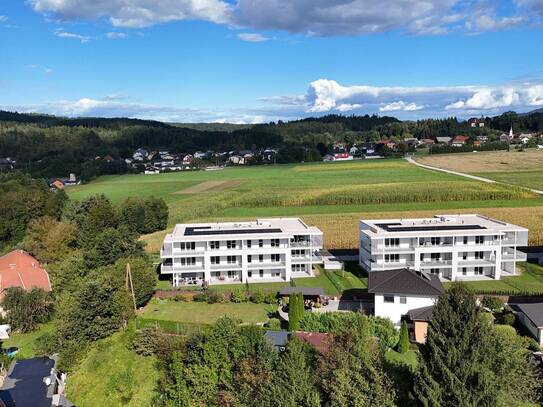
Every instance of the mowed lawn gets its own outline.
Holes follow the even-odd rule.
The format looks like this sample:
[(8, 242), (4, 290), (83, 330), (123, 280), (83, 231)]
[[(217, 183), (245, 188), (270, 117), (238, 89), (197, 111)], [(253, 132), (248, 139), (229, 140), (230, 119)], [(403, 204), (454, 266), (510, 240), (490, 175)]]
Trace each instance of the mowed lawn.
[(177, 302), (172, 300), (158, 299), (154, 298), (145, 308), (141, 316), (148, 319), (154, 319), (179, 322), (186, 322), (200, 324), (211, 324), (221, 317), (226, 316), (240, 320), (245, 323), (254, 323), (265, 322), (269, 319), (268, 314), (275, 311), (277, 307), (268, 304), (240, 303), (222, 303), (210, 304), (203, 302)]

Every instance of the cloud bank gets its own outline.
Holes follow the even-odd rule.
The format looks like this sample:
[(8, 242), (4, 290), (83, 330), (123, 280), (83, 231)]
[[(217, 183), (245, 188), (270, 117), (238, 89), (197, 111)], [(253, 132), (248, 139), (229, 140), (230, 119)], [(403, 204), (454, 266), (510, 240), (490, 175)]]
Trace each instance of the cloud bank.
[[(543, 17), (543, 2), (539, 0), (506, 0), (491, 2), (480, 0), (387, 0), (385, 5), (382, 0), (239, 0), (235, 1), (213, 0), (28, 0), (34, 10), (66, 20), (89, 20), (107, 18), (114, 27), (139, 28), (172, 21), (201, 20), (238, 28), (249, 28), (255, 30), (268, 30), (319, 36), (362, 35), (396, 30), (417, 35), (445, 34), (451, 32), (461, 32), (476, 33), (484, 31), (508, 29)], [(510, 7), (499, 7), (506, 3)]]

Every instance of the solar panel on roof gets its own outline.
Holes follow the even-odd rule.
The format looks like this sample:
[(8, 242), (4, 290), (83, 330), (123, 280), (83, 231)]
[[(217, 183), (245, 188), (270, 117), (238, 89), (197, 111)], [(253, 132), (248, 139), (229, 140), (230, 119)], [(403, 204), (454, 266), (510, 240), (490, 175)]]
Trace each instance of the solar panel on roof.
[(187, 227), (184, 234), (186, 236), (196, 236), (215, 235), (238, 234), (246, 234), (269, 233), (282, 233), (282, 230), (278, 228), (256, 229), (228, 229), (220, 230), (222, 229), (214, 230), (210, 230), (210, 228), (206, 228), (206, 230), (200, 230), (203, 228), (197, 227)]
[(486, 227), (479, 225), (433, 225), (411, 226), (389, 226), (385, 224), (381, 224), (377, 225), (389, 232), (405, 232), (428, 231), (443, 231), (466, 230), (476, 230), (487, 229)]

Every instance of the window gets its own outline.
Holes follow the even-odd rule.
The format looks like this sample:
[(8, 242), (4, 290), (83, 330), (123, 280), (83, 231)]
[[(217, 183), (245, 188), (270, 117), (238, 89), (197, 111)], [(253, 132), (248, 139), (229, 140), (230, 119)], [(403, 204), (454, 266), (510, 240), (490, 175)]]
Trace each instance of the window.
[(279, 247), (279, 243), (280, 243), (279, 239), (271, 239), (270, 243), (271, 247)]
[(263, 246), (263, 239), (259, 239), (258, 244), (261, 249)]
[(252, 246), (252, 240), (247, 240), (247, 248), (251, 248)]
[(297, 264), (292, 264), (291, 266), (291, 270), (295, 272), (305, 271), (305, 265)]
[(280, 254), (271, 254), (271, 262), (279, 262), (280, 260)]
[(431, 268), (430, 270), (430, 274), (435, 275), (439, 275), (439, 269), (437, 268)]
[(259, 271), (259, 277), (263, 278), (262, 277), (264, 276), (264, 271), (265, 270), (261, 269)]
[(210, 249), (213, 250), (218, 250), (220, 247), (220, 242), (218, 241), (210, 241)]
[(236, 247), (236, 241), (234, 240), (227, 240), (227, 248), (230, 249), (235, 249)]
[(399, 254), (385, 254), (385, 263), (390, 263), (399, 262), (400, 258), (399, 259)]
[(469, 237), (465, 236), (463, 238), (463, 244), (466, 245), (468, 244), (468, 238)]
[(439, 253), (431, 253), (431, 260), (434, 261), (440, 261), (441, 259), (441, 254)]
[(462, 269), (462, 275), (467, 275), (467, 269), (468, 268), (464, 267)]
[(212, 272), (211, 275), (211, 277), (218, 278), (220, 277), (220, 272)]
[(395, 246), (399, 246), (400, 244), (400, 239), (398, 238), (386, 238), (385, 241), (385, 245), (386, 247)]
[(404, 296), (400, 296), (400, 304), (406, 304), (407, 302), (406, 297)]
[(252, 262), (252, 255), (248, 255), (247, 258), (247, 262), (250, 263)]
[(474, 270), (474, 274), (477, 275), (483, 275), (483, 267), (482, 267), (478, 266), (480, 267), (475, 267)]
[(194, 257), (188, 257), (186, 258), (181, 258), (180, 260), (181, 266), (188, 266), (195, 265), (196, 263), (196, 258)]
[(475, 239), (475, 243), (478, 244), (484, 244), (484, 236), (476, 236)]
[(476, 252), (475, 253), (475, 259), (479, 260), (484, 259), (484, 252), (480, 251)]
[(210, 258), (211, 264), (220, 264), (220, 257), (218, 256), (211, 256)]
[(463, 252), (462, 255), (462, 260), (467, 260), (467, 252)]
[(394, 296), (392, 295), (384, 295), (384, 303), (394, 303)]
[(279, 272), (274, 272), (273, 275), (273, 277), (280, 277), (281, 275), (281, 273)]
[(259, 256), (259, 262), (262, 263), (264, 261), (264, 257), (261, 253)]
[(302, 250), (292, 250), (292, 257), (298, 258), (299, 257), (303, 257), (305, 254), (306, 253)]
[(233, 278), (237, 276), (237, 272), (236, 271), (228, 270), (227, 273), (228, 274), (228, 278)]
[(233, 264), (237, 263), (237, 261), (236, 256), (227, 256), (227, 263), (229, 264)]
[(431, 245), (440, 245), (441, 241), (441, 238), (439, 237), (431, 237), (430, 240), (431, 241)]
[(251, 278), (252, 276), (252, 271), (248, 271), (248, 277)]
[(184, 250), (182, 251), (189, 250), (195, 250), (195, 242), (180, 242), (180, 250)]

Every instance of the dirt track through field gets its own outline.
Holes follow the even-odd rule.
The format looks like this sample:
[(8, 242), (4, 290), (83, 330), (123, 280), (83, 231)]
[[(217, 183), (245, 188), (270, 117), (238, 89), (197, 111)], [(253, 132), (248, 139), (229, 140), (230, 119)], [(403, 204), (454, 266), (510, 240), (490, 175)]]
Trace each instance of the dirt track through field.
[(175, 194), (190, 194), (212, 192), (217, 192), (233, 188), (240, 185), (243, 182), (240, 180), (224, 180), (222, 181), (205, 181), (184, 189), (180, 191), (175, 192)]

